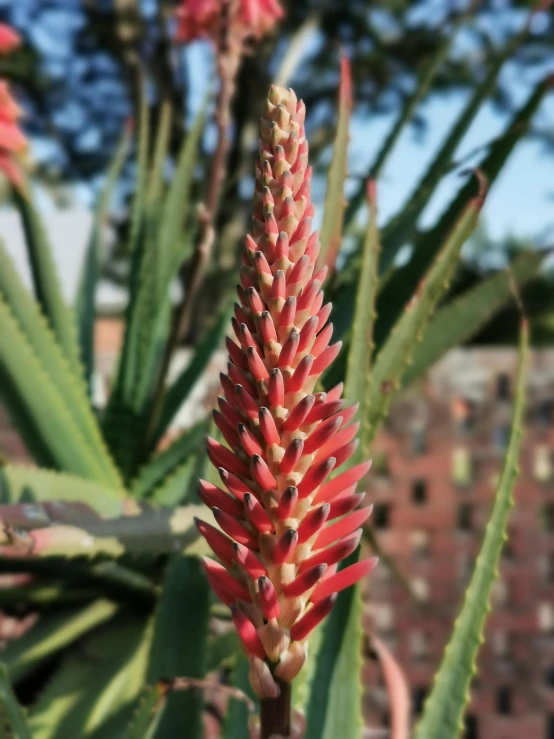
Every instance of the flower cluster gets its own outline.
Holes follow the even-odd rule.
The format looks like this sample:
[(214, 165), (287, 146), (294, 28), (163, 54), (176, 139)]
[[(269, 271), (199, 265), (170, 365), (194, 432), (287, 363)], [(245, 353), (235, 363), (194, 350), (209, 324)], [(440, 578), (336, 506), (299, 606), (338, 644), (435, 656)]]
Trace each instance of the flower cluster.
[[(21, 115), (21, 110), (12, 97), (8, 84), (5, 80), (0, 80), (0, 169), (11, 183), (18, 185), (21, 183), (21, 173), (17, 164), (14, 160), (14, 154), (21, 154), (26, 148), (27, 142), (18, 125), (18, 121)], [(20, 37), (8, 26), (0, 23), (0, 55), (7, 55), (20, 45)]]
[(275, 697), (279, 691), (275, 678), (290, 683), (306, 661), (305, 638), (330, 611), (339, 591), (355, 583), (373, 569), (377, 560), (362, 561), (338, 571), (337, 564), (357, 548), (364, 524), (372, 507), (360, 507), (364, 495), (356, 493), (356, 485), (368, 471), (371, 463), (358, 464), (330, 477), (355, 452), (358, 424), (353, 421), (358, 406), (347, 407), (341, 399), (341, 384), (326, 393), (314, 391), (318, 379), (339, 353), (340, 343), (331, 344), (330, 304), (324, 305), (322, 287), (326, 270), (315, 266), (319, 249), (318, 234), (312, 231), (313, 206), (310, 201), (311, 172), (304, 128), (305, 108), (292, 91), (272, 86), (262, 124), (257, 172), (252, 235), (247, 236), (233, 327), (236, 339), (227, 338), (229, 356), (228, 373), (221, 376), (222, 389), (214, 419), (228, 447), (208, 438), (208, 453), (226, 489), (201, 480), (200, 497), (212, 510), (218, 528), (200, 520), (196, 524), (220, 561), (204, 559), (207, 576), (218, 598), (231, 607), (233, 620), (250, 659), (250, 678), (255, 691), (263, 698)]
[(276, 0), (183, 0), (182, 4), (178, 10), (178, 20), (177, 41), (185, 42), (200, 38), (210, 38), (217, 42), (220, 32), (220, 25), (223, 21), (229, 29), (229, 36), (241, 40), (252, 37), (258, 39), (270, 31), (283, 14), (282, 9)]

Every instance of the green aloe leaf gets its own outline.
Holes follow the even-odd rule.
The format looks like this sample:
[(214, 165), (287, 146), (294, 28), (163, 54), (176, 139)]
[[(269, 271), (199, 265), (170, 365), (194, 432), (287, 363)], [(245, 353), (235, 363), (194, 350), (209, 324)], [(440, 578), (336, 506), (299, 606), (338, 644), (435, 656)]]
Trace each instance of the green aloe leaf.
[(241, 651), (240, 645), (237, 633), (235, 629), (230, 629), (223, 633), (215, 635), (208, 641), (208, 645), (206, 665), (206, 672), (209, 673), (230, 662), (234, 663)]
[[(223, 739), (244, 739), (245, 735), (245, 729), (248, 725), (250, 714), (246, 701), (233, 698), (231, 698), (226, 714), (223, 732)], [(258, 700), (253, 692), (249, 678), (249, 663), (241, 647), (237, 646), (234, 666), (231, 675), (232, 686), (238, 689), (254, 702)]]
[(321, 265), (326, 264), (333, 271), (337, 255), (340, 248), (344, 213), (346, 203), (344, 192), (345, 181), (347, 174), (347, 151), (349, 139), (349, 125), (352, 106), (352, 84), (349, 60), (344, 55), (341, 59), (341, 75), (339, 91), (338, 112), (338, 123), (334, 146), (333, 157), (328, 176), (323, 222), (320, 235), (320, 252), (319, 261)]
[(23, 191), (14, 188), (14, 200), (21, 216), (36, 297), (44, 314), (49, 322), (56, 338), (62, 349), (76, 377), (82, 378), (83, 370), (80, 360), (76, 329), (72, 314), (64, 302), (61, 289), (45, 227), (41, 219), (36, 205), (33, 200), (30, 186), (27, 182)]
[(163, 483), (154, 490), (150, 499), (153, 503), (163, 506), (172, 506), (190, 503), (199, 501), (196, 495), (197, 489), (198, 476), (197, 472), (200, 462), (199, 458), (192, 455), (182, 464), (178, 467), (165, 479)]
[(481, 192), (467, 204), (464, 211), (445, 241), (441, 251), (433, 263), (423, 281), (415, 292), (410, 302), (394, 327), (375, 360), (367, 405), (369, 413), (364, 421), (368, 427), (367, 437), (368, 443), (372, 440), (379, 425), (386, 416), (393, 391), (399, 387), (402, 375), (438, 301), (446, 291), (459, 258), (461, 248), (475, 228), (484, 198), (485, 181), (480, 181)]
[(116, 184), (126, 159), (130, 147), (132, 132), (131, 126), (126, 125), (109, 168), (105, 182), (96, 207), (90, 236), (83, 264), (76, 304), (76, 317), (81, 359), (84, 367), (85, 377), (90, 387), (91, 380), (94, 367), (93, 344), (94, 323), (96, 315), (95, 300), (104, 248), (104, 231), (111, 199)]
[[(167, 680), (178, 677), (203, 678), (205, 668), (209, 619), (210, 589), (198, 559), (190, 557), (175, 557), (168, 563), (161, 597), (156, 610), (153, 642), (149, 658), (148, 681), (153, 684), (162, 679)], [(166, 707), (155, 735), (156, 739), (171, 739), (182, 736), (188, 739), (199, 739), (203, 736), (202, 721), (202, 697), (194, 690), (178, 690), (168, 696)]]
[[(316, 643), (320, 645), (316, 653), (311, 649), (310, 660), (314, 661), (313, 671), (305, 688), (309, 700), (305, 709), (307, 722), (305, 739), (358, 739), (363, 725), (361, 710), (362, 689), (361, 678), (362, 654), (362, 602), (359, 585), (341, 592), (330, 615), (320, 628)], [(359, 560), (359, 549), (342, 563), (343, 568)]]
[(485, 101), (493, 94), (503, 65), (511, 58), (527, 37), (529, 30), (527, 24), (522, 31), (508, 40), (502, 49), (496, 52), (483, 79), (474, 89), (459, 117), (449, 132), (423, 176), (414, 188), (412, 194), (399, 212), (383, 230), (383, 255), (382, 272), (388, 270), (399, 250), (412, 236), (419, 218), (434, 192), (439, 182), (451, 165), (455, 152)]
[(372, 379), (373, 330), (376, 317), (375, 308), (379, 278), (379, 264), (380, 242), (377, 221), (377, 202), (374, 182), (368, 183), (368, 198), (370, 209), (370, 215), (362, 257), (362, 265), (356, 295), (355, 315), (352, 330), (352, 336), (347, 359), (347, 369), (345, 385), (345, 397), (359, 401), (362, 426), (360, 449), (362, 454), (367, 450), (368, 444), (366, 438), (367, 433), (366, 422), (369, 416), (369, 389)]
[(124, 731), (122, 739), (154, 739), (160, 724), (165, 708), (167, 700), (167, 687), (164, 683), (160, 682), (152, 686), (148, 686), (143, 692), (140, 698), (132, 719), (128, 726)]
[(102, 516), (111, 517), (122, 515), (126, 511), (131, 512), (131, 504), (136, 511), (136, 505), (123, 497), (122, 491), (90, 481), (74, 475), (20, 465), (10, 464), (0, 468), (0, 503), (24, 503), (58, 501), (77, 501), (85, 503), (96, 511)]
[[(127, 313), (126, 331), (119, 369), (105, 416), (104, 429), (109, 445), (126, 477), (133, 476), (139, 460), (147, 446), (145, 436), (149, 429), (148, 415), (151, 410), (157, 388), (160, 384), (159, 371), (168, 336), (171, 315), (170, 286), (185, 256), (184, 226), (189, 214), (189, 202), (199, 141), (202, 132), (204, 116), (200, 115), (184, 142), (171, 186), (163, 203), (146, 203), (147, 217), (140, 246), (134, 253), (133, 282), (131, 288), (131, 298)], [(163, 128), (158, 135), (163, 138), (167, 135)], [(154, 214), (149, 218), (149, 204)], [(145, 433), (136, 433), (142, 427)]]
[(126, 515), (116, 518), (103, 519), (91, 514), (90, 509), (74, 511), (68, 521), (52, 518), (46, 527), (42, 518), (37, 522), (27, 513), (29, 505), (15, 507), (10, 507), (5, 512), (0, 506), (0, 522), (5, 525), (23, 521), (15, 533), (8, 529), (3, 532), (2, 543), (7, 544), (22, 558), (27, 555), (30, 559), (52, 557), (68, 559), (75, 557), (92, 559), (99, 556), (117, 558), (129, 555), (168, 554), (176, 551), (185, 552), (198, 540), (199, 535), (193, 518), (204, 511), (203, 507), (190, 505), (173, 508), (147, 509), (133, 515)]
[[(445, 289), (458, 258), (461, 247), (475, 226), (483, 198), (483, 193), (473, 199), (446, 242), (440, 255), (421, 287), (410, 308), (404, 315), (370, 371), (372, 347), (371, 337), (363, 339), (364, 327), (373, 315), (372, 286), (374, 292), (378, 241), (374, 207), (364, 250), (364, 264), (359, 278), (354, 329), (357, 344), (350, 348), (345, 397), (352, 399), (364, 398), (365, 416), (361, 419), (365, 426), (359, 457), (365, 457), (378, 425), (385, 415), (389, 400), (389, 393), (383, 393), (381, 389), (385, 382), (397, 383), (416, 342), (438, 299)], [(361, 709), (362, 688), (360, 675), (362, 634), (361, 626), (362, 606), (360, 587), (356, 586), (340, 593), (332, 613), (315, 635), (315, 656), (312, 649), (311, 659), (316, 662), (306, 676), (296, 698), (297, 704), (303, 706), (307, 717), (306, 739), (332, 739), (337, 736), (353, 739), (359, 737), (362, 724)], [(359, 557), (359, 549), (344, 562), (344, 567), (357, 561)]]
[(125, 707), (132, 706), (138, 697), (144, 683), (151, 638), (151, 630), (143, 615), (126, 612), (120, 614), (90, 635), (77, 647), (71, 649), (39, 698), (31, 713), (30, 724), (34, 739), (66, 739), (70, 737), (88, 737), (97, 732), (102, 733), (103, 725), (113, 719)]
[[(426, 96), (437, 75), (446, 60), (457, 32), (461, 25), (467, 20), (470, 11), (458, 14), (454, 19), (450, 27), (444, 32), (443, 37), (432, 57), (425, 61), (418, 75), (418, 82), (413, 92), (406, 97), (397, 118), (379, 150), (369, 171), (368, 179), (377, 179), (381, 174), (388, 159), (405, 127), (413, 118), (417, 108)], [(365, 202), (365, 186), (362, 182), (358, 189), (349, 202), (346, 213), (346, 221), (348, 225), (358, 210)]]
[(522, 429), (525, 398), (525, 372), (528, 350), (528, 325), (523, 321), (521, 333), (520, 359), (511, 436), (491, 515), (487, 525), (483, 542), (463, 604), (430, 694), (425, 704), (423, 715), (415, 731), (414, 739), (456, 739), (462, 728), (462, 713), (470, 698), (469, 687), (472, 676), (476, 673), (476, 659), (479, 648), (483, 641), (483, 631), (487, 614), (490, 610), (490, 594), (492, 585), (498, 575), (498, 563), (503, 545), (507, 538), (506, 530), (508, 515), (513, 503), (513, 486), (518, 473), (518, 460)]
[(147, 97), (146, 80), (141, 72), (139, 88), (140, 98), (139, 125), (136, 157), (137, 163), (136, 186), (131, 216), (131, 226), (129, 242), (129, 251), (131, 255), (139, 248), (144, 224), (144, 205), (146, 197), (148, 178), (148, 165), (150, 138), (150, 115)]
[(48, 376), (32, 346), (23, 333), (5, 301), (0, 295), (0, 396), (18, 428), (25, 442), (37, 461), (45, 466), (56, 467), (98, 482), (112, 484), (114, 480), (88, 443), (86, 438), (75, 421), (64, 399)]
[(19, 704), (12, 690), (7, 669), (5, 665), (0, 662), (0, 735), (1, 739), (33, 739), (31, 733), (24, 710)]
[[(360, 587), (356, 586), (340, 593), (332, 612), (324, 624), (316, 629), (310, 640), (310, 660), (301, 678), (301, 684), (295, 687), (294, 703), (305, 711), (307, 719), (306, 739), (332, 739), (339, 736), (348, 739), (359, 737), (362, 724), (361, 707), (362, 697), (361, 672), (362, 618), (362, 603)], [(374, 182), (369, 182), (368, 189), (370, 215), (363, 252), (363, 259), (356, 292), (356, 303), (353, 327), (353, 340), (348, 354), (345, 393), (347, 399), (361, 401), (361, 419), (364, 424), (369, 412), (366, 402), (370, 395), (372, 376), (373, 325), (375, 317), (374, 308), (378, 283), (379, 234), (377, 224), (377, 206)], [(364, 458), (368, 451), (367, 430), (362, 435), (359, 454), (350, 459), (349, 467)], [(342, 565), (347, 566), (357, 561), (360, 553), (359, 548)]]
[(169, 145), (173, 118), (172, 107), (168, 101), (164, 101), (161, 106), (158, 131), (155, 144), (155, 149), (153, 157), (152, 170), (148, 183), (148, 188), (146, 196), (147, 204), (147, 215), (150, 217), (155, 214), (159, 217), (159, 208), (163, 200), (164, 182), (164, 171), (169, 149)]
[(140, 469), (137, 476), (131, 485), (131, 490), (134, 497), (140, 498), (150, 497), (159, 488), (188, 461), (190, 457), (203, 453), (203, 443), (208, 429), (208, 421), (202, 421), (184, 432), (163, 451), (153, 456), (149, 462)]
[[(378, 347), (389, 333), (398, 316), (402, 313), (421, 279), (436, 255), (445, 236), (461, 213), (472, 193), (473, 183), (469, 182), (464, 185), (436, 223), (431, 229), (418, 235), (413, 244), (413, 256), (407, 264), (395, 270), (383, 286), (378, 299), (379, 320), (376, 329), (376, 342)], [(549, 76), (538, 84), (522, 107), (515, 113), (501, 136), (493, 142), (487, 154), (477, 168), (483, 173), (491, 187), (496, 180), (514, 149), (526, 134), (532, 119), (545, 95), (551, 87), (551, 80)]]
[(27, 675), (45, 660), (74, 642), (88, 632), (111, 618), (117, 611), (117, 605), (107, 600), (98, 600), (85, 607), (63, 609), (49, 613), (44, 613), (33, 627), (15, 641), (10, 642), (3, 652), (3, 660), (12, 681), (16, 682)]
[(507, 305), (513, 293), (514, 286), (522, 288), (537, 276), (543, 258), (541, 254), (526, 252), (517, 257), (511, 265), (503, 271), (488, 278), (442, 307), (431, 320), (421, 343), (416, 346), (412, 360), (402, 378), (402, 384), (406, 386), (418, 378), (450, 349), (463, 344), (476, 334), (501, 310)]
[(203, 340), (196, 348), (192, 359), (166, 392), (162, 405), (156, 431), (153, 437), (152, 444), (157, 444), (169, 426), (175, 415), (189, 396), (195, 384), (204, 372), (223, 338), (232, 313), (226, 305)]
[(120, 483), (119, 475), (109, 455), (101, 436), (99, 427), (88, 401), (85, 384), (81, 377), (76, 377), (39, 307), (26, 290), (2, 242), (0, 240), (0, 296), (5, 300), (21, 330), (32, 347), (46, 374), (64, 403), (65, 408), (85, 438), (88, 446), (98, 462), (105, 471), (106, 479), (116, 486)]

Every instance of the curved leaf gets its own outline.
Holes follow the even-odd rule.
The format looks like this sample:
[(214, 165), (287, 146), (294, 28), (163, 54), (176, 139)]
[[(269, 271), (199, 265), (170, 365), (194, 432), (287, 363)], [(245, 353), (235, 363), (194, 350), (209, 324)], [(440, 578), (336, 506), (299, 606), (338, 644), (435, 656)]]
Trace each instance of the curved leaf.
[(24, 677), (38, 665), (46, 659), (75, 641), (91, 630), (109, 619), (116, 613), (118, 606), (107, 600), (98, 600), (85, 607), (65, 609), (54, 612), (42, 614), (36, 624), (24, 634), (7, 646), (3, 652), (3, 660), (9, 672), (12, 681), (17, 681)]
[(412, 236), (419, 218), (444, 174), (448, 171), (457, 148), (485, 101), (494, 91), (502, 68), (528, 36), (529, 29), (527, 24), (522, 31), (508, 40), (502, 49), (495, 53), (484, 78), (474, 89), (456, 122), (449, 132), (423, 176), (414, 188), (412, 195), (402, 207), (400, 211), (383, 230), (383, 256), (382, 271), (386, 271), (391, 265), (401, 246)]
[[(204, 674), (209, 620), (210, 589), (198, 559), (190, 557), (179, 557), (170, 561), (166, 574), (162, 593), (155, 616), (154, 637), (149, 658), (148, 681), (152, 683), (177, 677), (202, 678)], [(174, 692), (170, 694), (158, 729), (155, 735), (156, 739), (174, 739), (181, 736), (191, 739), (202, 739), (202, 701), (193, 690)]]
[[(379, 321), (376, 327), (376, 342), (378, 347), (390, 331), (394, 323), (404, 310), (418, 284), (436, 256), (441, 244), (452, 225), (460, 216), (473, 191), (473, 182), (468, 182), (461, 189), (432, 228), (418, 235), (414, 240), (412, 257), (408, 263), (394, 271), (384, 285), (379, 295), (378, 304)], [(478, 166), (478, 170), (483, 173), (491, 188), (517, 144), (527, 133), (532, 119), (545, 95), (552, 85), (550, 75), (539, 82), (523, 106), (517, 110), (501, 136), (493, 142), (488, 152)]]
[[(427, 94), (437, 74), (440, 70), (447, 57), (458, 29), (467, 19), (473, 8), (472, 6), (469, 11), (458, 15), (454, 20), (451, 27), (446, 31), (433, 56), (424, 62), (418, 76), (418, 82), (412, 94), (407, 96), (397, 118), (379, 150), (369, 171), (368, 178), (375, 179), (379, 177), (398, 139), (406, 126), (413, 118), (416, 110)], [(349, 224), (357, 211), (364, 203), (365, 197), (363, 182), (350, 201), (346, 213), (346, 220)]]
[(498, 562), (503, 544), (507, 540), (506, 528), (508, 515), (513, 503), (513, 487), (518, 471), (518, 459), (522, 430), (525, 395), (525, 373), (528, 349), (528, 325), (523, 321), (521, 333), (520, 361), (511, 436), (491, 515), (487, 525), (483, 542), (465, 598), (462, 609), (456, 621), (451, 639), (447, 647), (431, 692), (425, 704), (423, 715), (415, 731), (414, 739), (455, 739), (462, 728), (461, 715), (470, 698), (468, 685), (476, 671), (475, 661), (479, 647), (483, 641), (483, 630), (486, 617), (490, 607), (490, 590), (498, 574)]
[(116, 184), (126, 159), (130, 145), (132, 132), (131, 126), (127, 125), (124, 130), (109, 168), (104, 186), (95, 209), (94, 218), (87, 248), (85, 255), (76, 302), (76, 317), (81, 359), (84, 367), (85, 377), (90, 386), (94, 365), (94, 347), (93, 343), (96, 312), (95, 300), (100, 274), (100, 267), (103, 254), (104, 230), (111, 198)]
[(164, 712), (167, 700), (167, 687), (164, 683), (160, 682), (152, 686), (148, 686), (139, 699), (139, 703), (132, 719), (129, 725), (126, 729), (123, 735), (123, 739), (154, 739)]
[(119, 475), (109, 455), (87, 397), (86, 387), (82, 377), (76, 377), (39, 307), (26, 290), (2, 242), (0, 240), (0, 295), (4, 298), (20, 328), (25, 335), (48, 377), (63, 400), (66, 410), (70, 413), (86, 440), (97, 461), (105, 469), (106, 479), (116, 486), (120, 483)]
[(124, 498), (121, 491), (69, 474), (19, 465), (10, 464), (0, 468), (0, 503), (24, 503), (56, 501), (79, 501), (87, 504), (102, 516), (113, 517), (138, 511), (138, 506), (128, 498)]
[(390, 739), (409, 739), (411, 706), (409, 689), (406, 678), (394, 656), (388, 649), (384, 642), (372, 635), (371, 646), (375, 651), (380, 662), (389, 699), (390, 713)]
[(479, 283), (442, 307), (431, 320), (425, 332), (422, 342), (416, 346), (412, 360), (402, 378), (402, 384), (406, 386), (418, 378), (450, 349), (463, 344), (476, 334), (509, 302), (514, 286), (523, 287), (536, 276), (543, 258), (541, 253), (522, 253), (503, 271)]
[(105, 437), (127, 479), (134, 474), (141, 452), (146, 446), (145, 436), (148, 430), (148, 414), (151, 409), (159, 379), (158, 374), (168, 335), (171, 315), (170, 285), (185, 257), (183, 233), (185, 219), (189, 214), (189, 201), (199, 140), (203, 129), (204, 116), (200, 114), (184, 142), (171, 186), (163, 204), (151, 203), (157, 217), (147, 221), (140, 247), (134, 254), (133, 283), (126, 318), (126, 331), (120, 364), (104, 420)]
[(123, 708), (132, 704), (138, 696), (144, 682), (151, 631), (142, 615), (123, 612), (85, 639), (80, 646), (70, 651), (42, 693), (32, 711), (29, 722), (35, 739), (67, 739), (71, 737), (79, 737), (84, 739), (100, 729)]
[(0, 395), (30, 450), (44, 466), (57, 467), (93, 480), (109, 484), (113, 483), (113, 476), (107, 472), (93, 451), (76, 423), (63, 398), (50, 379), (30, 343), (21, 331), (8, 306), (0, 295)]
[(1, 739), (33, 739), (31, 733), (23, 708), (19, 704), (10, 686), (8, 672), (5, 665), (0, 662), (0, 735)]
[(362, 423), (360, 445), (359, 449), (362, 455), (367, 451), (368, 445), (366, 438), (367, 432), (369, 389), (372, 379), (373, 328), (376, 317), (375, 306), (378, 287), (378, 280), (380, 243), (377, 222), (377, 202), (374, 182), (370, 181), (367, 189), (370, 208), (370, 215), (362, 258), (362, 265), (356, 295), (356, 302), (350, 347), (347, 358), (347, 371), (345, 381), (345, 397), (360, 402), (360, 416)]
[(373, 439), (378, 426), (387, 414), (393, 390), (399, 387), (401, 377), (439, 299), (446, 290), (458, 260), (462, 246), (474, 230), (484, 199), (484, 182), (481, 180), (481, 192), (469, 202), (420, 286), (416, 291), (375, 360), (367, 405), (369, 412), (368, 417), (363, 421), (368, 424), (367, 439), (368, 443)]
[(71, 312), (64, 302), (46, 231), (31, 193), (30, 185), (26, 183), (22, 191), (14, 188), (14, 198), (21, 217), (25, 236), (25, 241), (29, 258), (36, 297), (76, 377), (82, 378), (83, 370), (80, 360), (76, 329)]
[(347, 57), (341, 56), (341, 72), (338, 107), (338, 122), (333, 153), (333, 157), (328, 176), (323, 222), (320, 234), (320, 244), (319, 265), (326, 265), (333, 271), (341, 241), (343, 217), (346, 203), (344, 193), (344, 187), (347, 174), (347, 151), (349, 139), (349, 125), (352, 106), (352, 86), (350, 64)]
[(190, 457), (201, 451), (208, 426), (208, 421), (202, 421), (184, 432), (163, 451), (153, 456), (149, 462), (140, 469), (137, 476), (130, 486), (134, 497), (139, 498), (148, 497), (172, 475), (187, 462)]
[(189, 396), (196, 383), (207, 367), (215, 351), (221, 342), (230, 319), (231, 313), (226, 305), (220, 313), (211, 329), (207, 332), (205, 338), (195, 349), (194, 354), (189, 363), (168, 389), (164, 397), (159, 419), (152, 443), (156, 445), (167, 430), (174, 417)]

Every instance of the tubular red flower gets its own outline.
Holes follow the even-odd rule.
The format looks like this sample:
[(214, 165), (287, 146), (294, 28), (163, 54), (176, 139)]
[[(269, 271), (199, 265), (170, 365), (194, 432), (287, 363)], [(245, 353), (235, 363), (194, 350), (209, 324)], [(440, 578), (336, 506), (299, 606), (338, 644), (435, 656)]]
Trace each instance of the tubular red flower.
[(236, 341), (229, 341), (230, 364), (222, 379), (222, 394), (216, 421), (230, 449), (210, 439), (207, 451), (229, 493), (202, 482), (201, 494), (225, 535), (211, 527), (198, 528), (231, 573), (228, 580), (212, 568), (208, 573), (224, 602), (247, 586), (252, 600), (236, 597), (233, 617), (255, 670), (251, 671), (254, 687), (264, 698), (275, 692), (272, 674), (291, 681), (306, 659), (302, 641), (331, 608), (337, 592), (367, 574), (375, 566), (371, 562), (340, 570), (336, 566), (359, 546), (362, 525), (372, 509), (359, 507), (364, 495), (356, 494), (356, 485), (370, 469), (366, 462), (330, 478), (331, 473), (353, 454), (358, 424), (352, 422), (357, 406), (345, 406), (341, 399), (342, 383), (326, 393), (313, 392), (320, 375), (337, 355), (341, 344), (331, 344), (330, 306), (324, 306), (321, 287), (326, 271), (314, 269), (318, 253), (317, 235), (312, 233), (311, 172), (307, 163), (308, 147), (304, 132), (304, 107), (291, 92), (272, 87), (261, 128), (260, 155), (257, 166), (252, 233), (245, 240), (242, 277), (233, 325)]
[(283, 14), (281, 7), (275, 0), (231, 0), (226, 5), (220, 0), (183, 0), (177, 12), (178, 28), (176, 37), (177, 41), (186, 42), (194, 39), (206, 37), (216, 41), (222, 18), (227, 15), (227, 21), (234, 35), (243, 38), (253, 37), (260, 38), (270, 31)]
[[(22, 173), (16, 156), (21, 154), (27, 149), (27, 140), (20, 128), (18, 122), (21, 116), (21, 110), (13, 98), (8, 83), (0, 79), (0, 170), (12, 185), (21, 187), (23, 183)], [(21, 38), (10, 26), (0, 23), (0, 55), (7, 55), (14, 51), (21, 43)]]
[(18, 33), (8, 25), (0, 23), (0, 54), (2, 55), (9, 54), (21, 45), (21, 39)]
[(313, 602), (317, 602), (354, 584), (367, 575), (374, 569), (378, 562), (378, 558), (373, 558), (355, 563), (339, 571), (327, 579), (320, 582), (314, 590), (309, 599)]

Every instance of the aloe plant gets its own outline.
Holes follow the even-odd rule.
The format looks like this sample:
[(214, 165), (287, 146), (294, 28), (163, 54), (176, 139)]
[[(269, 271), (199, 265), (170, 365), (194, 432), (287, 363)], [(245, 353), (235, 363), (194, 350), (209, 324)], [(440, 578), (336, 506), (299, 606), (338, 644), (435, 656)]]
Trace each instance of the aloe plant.
[[(293, 92), (272, 87), (261, 124), (252, 235), (246, 237), (236, 305), (224, 288), (206, 331), (198, 337), (191, 362), (171, 384), (167, 371), (207, 272), (223, 179), (229, 106), (217, 112), (221, 146), (214, 151), (205, 208), (196, 208), (198, 150), (206, 122), (202, 111), (184, 139), (170, 184), (163, 177), (173, 112), (167, 103), (153, 135), (145, 93), (137, 132), (125, 130), (97, 207), (75, 314), (64, 304), (46, 232), (27, 181), (14, 180), (14, 202), (21, 214), (33, 276), (33, 292), (26, 291), (4, 248), (0, 244), (0, 395), (37, 466), (6, 463), (0, 469), (0, 564), (6, 571), (30, 574), (31, 584), (13, 593), (0, 591), (2, 609), (16, 602), (40, 613), (36, 625), (4, 651), (0, 697), (3, 723), (18, 737), (201, 738), (204, 688), (208, 671), (230, 670), (234, 685), (223, 731), (226, 738), (244, 736), (254, 693), (261, 699), (261, 738), (293, 732), (296, 711), (304, 714), (306, 739), (358, 738), (361, 724), (361, 596), (357, 581), (375, 566), (359, 540), (371, 508), (359, 508), (362, 496), (354, 490), (368, 470), (372, 443), (400, 386), (414, 380), (453, 345), (467, 340), (510, 300), (512, 286), (530, 282), (541, 267), (538, 256), (516, 259), (510, 277), (501, 273), (451, 300), (448, 287), (491, 185), (531, 119), (548, 86), (542, 82), (430, 231), (417, 232), (417, 216), (450, 166), (457, 141), (484, 100), (501, 66), (500, 59), (449, 140), (448, 157), (435, 161), (425, 179), (426, 186), (391, 223), (379, 229), (376, 182), (370, 177), (362, 193), (371, 217), (342, 270), (336, 266), (342, 234), (350, 219), (343, 200), (352, 88), (347, 60), (342, 59), (337, 136), (328, 181), (321, 250), (311, 226), (310, 173), (303, 107)], [(94, 409), (90, 398), (96, 289), (102, 266), (102, 234), (111, 192), (132, 146), (138, 163), (127, 251), (130, 261), (124, 343), (106, 409)], [(522, 397), (520, 390), (513, 441), (475, 580), (452, 641), (457, 654), (481, 627), (516, 461)], [(173, 418), (231, 329), (227, 372), (221, 376), (218, 410), (170, 441), (168, 432)], [(423, 737), (443, 726), (444, 693), (450, 691), (447, 739), (456, 737), (473, 655), (468, 652), (462, 681), (454, 681), (452, 659), (445, 660), (418, 733)], [(45, 685), (26, 715), (12, 694), (24, 678), (47, 673)], [(172, 306), (169, 289), (187, 261), (192, 275), (180, 306)], [(397, 268), (393, 257), (402, 239), (418, 245), (407, 264)], [(346, 351), (331, 342), (329, 318), (338, 318), (335, 333), (345, 337)], [(322, 288), (328, 267), (334, 273), (325, 288), (338, 305), (324, 305)], [(398, 135), (393, 129), (377, 169), (381, 169)], [(401, 126), (425, 94), (416, 93)], [(206, 558), (205, 538), (219, 561)], [(214, 511), (215, 523), (208, 523), (206, 505)], [(266, 9), (276, 19), (276, 5), (268, 1)], [(211, 15), (211, 30), (221, 22)]]

